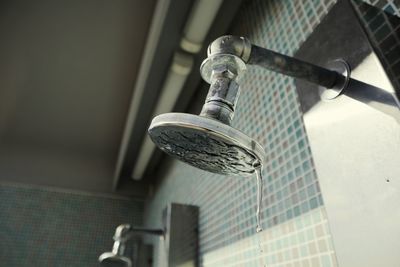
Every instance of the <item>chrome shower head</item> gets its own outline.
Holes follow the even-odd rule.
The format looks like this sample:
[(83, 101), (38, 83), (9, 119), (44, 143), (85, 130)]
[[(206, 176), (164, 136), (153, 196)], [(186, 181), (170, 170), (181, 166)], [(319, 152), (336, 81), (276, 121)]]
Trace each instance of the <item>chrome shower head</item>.
[[(234, 113), (240, 90), (237, 81), (238, 74), (244, 71), (246, 67), (242, 58), (234, 55), (225, 54), (211, 55), (209, 49), (209, 57), (203, 63), (201, 67), (202, 78), (211, 84), (205, 103), (199, 116), (179, 113), (168, 113), (160, 115), (154, 118), (148, 130), (152, 140), (162, 151), (195, 167), (218, 174), (246, 176), (255, 173), (255, 168), (260, 166), (265, 158), (265, 153), (262, 147), (256, 141), (230, 126)], [(246, 47), (249, 45), (245, 39), (224, 39), (221, 43), (225, 45), (233, 42)], [(233, 50), (248, 57), (249, 50), (245, 53), (239, 49)]]
[(108, 266), (113, 267), (111, 266), (122, 267), (132, 267), (132, 262), (130, 258), (124, 256), (126, 244), (129, 240), (135, 236), (135, 234), (142, 233), (160, 236), (164, 236), (166, 229), (149, 229), (140, 227), (136, 227), (129, 224), (121, 224), (116, 228), (115, 233), (113, 238), (114, 242), (113, 247), (111, 252), (106, 252), (100, 255), (98, 259), (102, 266)]
[(265, 152), (257, 142), (235, 129), (229, 126), (233, 118), (235, 109), (239, 94), (238, 76), (246, 70), (246, 64), (257, 65), (266, 69), (317, 84), (326, 88), (334, 89), (336, 98), (347, 86), (350, 72), (347, 66), (340, 68), (346, 70), (346, 75), (339, 74), (336, 69), (331, 70), (259, 47), (251, 44), (246, 38), (227, 35), (218, 38), (209, 45), (207, 52), (208, 57), (202, 63), (200, 69), (202, 78), (211, 85), (205, 103), (199, 116), (174, 113), (160, 115), (154, 118), (149, 129), (150, 136), (154, 143), (165, 152), (183, 161), (201, 169), (222, 174), (230, 174), (245, 175), (255, 172), (255, 168), (262, 164), (265, 158)]
[(116, 254), (112, 252), (106, 252), (102, 254), (101, 254), (99, 258), (100, 265), (103, 267), (131, 267), (132, 265), (132, 263), (130, 259), (124, 256)]
[(181, 113), (165, 113), (154, 118), (149, 129), (149, 134), (154, 143), (163, 151), (172, 156), (195, 167), (218, 174), (247, 176), (253, 174), (256, 166), (259, 166), (263, 161), (265, 157), (263, 148), (255, 141), (238, 130), (217, 120), (205, 117)]
[(101, 266), (106, 267), (131, 267), (132, 263), (129, 258), (124, 256), (126, 242), (129, 240), (130, 236), (126, 235), (128, 234), (131, 226), (127, 224), (122, 224), (116, 228), (114, 236), (114, 242), (113, 247), (111, 252), (106, 252), (100, 255), (98, 259)]

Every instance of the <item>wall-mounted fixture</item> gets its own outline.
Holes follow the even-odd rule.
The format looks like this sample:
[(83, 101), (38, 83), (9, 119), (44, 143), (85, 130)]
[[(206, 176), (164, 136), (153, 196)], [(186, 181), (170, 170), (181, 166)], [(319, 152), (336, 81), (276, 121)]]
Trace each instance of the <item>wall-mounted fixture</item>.
[[(163, 250), (162, 255), (166, 258), (158, 259), (161, 262), (168, 263), (167, 267), (175, 267), (179, 266), (196, 267), (198, 263), (197, 254), (198, 256), (198, 207), (194, 206), (172, 203), (165, 208), (162, 217), (162, 223), (163, 227), (158, 229), (149, 229), (140, 227), (136, 227), (128, 224), (123, 224), (117, 227), (113, 238), (114, 242), (113, 247), (111, 252), (106, 252), (100, 255), (99, 260), (102, 266), (117, 266), (132, 267), (132, 259), (125, 254), (125, 249), (128, 241), (139, 234), (154, 235), (159, 237), (162, 242), (162, 246), (158, 248)], [(143, 267), (148, 265), (138, 266)]]
[(114, 240), (114, 244), (111, 252), (105, 252), (99, 256), (99, 262), (104, 266), (119, 266), (132, 267), (132, 260), (124, 254), (125, 252), (126, 243), (137, 234), (145, 234), (156, 235), (162, 237), (164, 236), (165, 232), (163, 229), (148, 229), (137, 227), (127, 224), (122, 224), (116, 228), (115, 233), (113, 238)]
[(342, 60), (331, 61), (331, 69), (325, 68), (274, 52), (270, 50), (253, 45), (246, 38), (233, 36), (223, 36), (211, 43), (208, 49), (208, 57), (203, 63), (200, 71), (204, 80), (211, 84), (205, 103), (199, 116), (179, 113), (169, 113), (160, 115), (154, 118), (149, 129), (149, 134), (155, 144), (163, 151), (195, 167), (216, 173), (224, 174), (247, 175), (254, 173), (256, 167), (261, 165), (265, 158), (265, 153), (262, 147), (254, 140), (230, 126), (239, 94), (238, 78), (246, 69), (246, 64), (257, 65), (270, 70), (319, 85), (323, 88), (322, 94), (327, 99), (332, 99), (338, 96), (348, 86), (350, 70), (348, 64)]

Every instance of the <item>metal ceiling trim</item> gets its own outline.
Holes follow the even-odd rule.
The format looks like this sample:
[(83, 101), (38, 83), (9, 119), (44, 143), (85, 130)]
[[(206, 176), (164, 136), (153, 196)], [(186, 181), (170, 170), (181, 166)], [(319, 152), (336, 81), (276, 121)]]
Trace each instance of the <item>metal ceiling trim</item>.
[(116, 190), (118, 183), (120, 174), (128, 147), (129, 141), (134, 124), (145, 89), (146, 81), (148, 77), (151, 64), (153, 60), (165, 20), (166, 19), (171, 0), (158, 0), (156, 6), (146, 43), (145, 49), (134, 88), (129, 110), (122, 138), (113, 179), (113, 190)]

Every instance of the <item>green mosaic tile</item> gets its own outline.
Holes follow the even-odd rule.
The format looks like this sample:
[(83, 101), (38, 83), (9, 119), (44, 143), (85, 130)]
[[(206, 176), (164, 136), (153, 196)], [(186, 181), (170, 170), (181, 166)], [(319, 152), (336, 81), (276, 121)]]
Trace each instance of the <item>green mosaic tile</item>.
[(123, 223), (142, 224), (143, 208), (143, 203), (127, 199), (122, 199), (102, 197), (72, 193), (58, 192), (35, 188), (4, 185), (0, 185), (0, 240), (0, 266), (15, 267), (52, 267), (56, 266), (68, 267), (97, 266), (97, 259), (100, 254), (111, 249), (113, 242), (112, 237), (116, 227)]

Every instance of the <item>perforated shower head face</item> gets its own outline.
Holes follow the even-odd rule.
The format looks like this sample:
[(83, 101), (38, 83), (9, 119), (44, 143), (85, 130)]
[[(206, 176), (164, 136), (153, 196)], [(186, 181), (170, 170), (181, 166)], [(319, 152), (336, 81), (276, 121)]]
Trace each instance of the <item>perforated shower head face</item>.
[(253, 174), (255, 170), (254, 167), (261, 164), (265, 157), (264, 149), (255, 141), (241, 132), (231, 127), (216, 120), (200, 116), (181, 113), (165, 113), (154, 118), (149, 128), (149, 134), (154, 143), (163, 151), (172, 156), (195, 167), (218, 174), (247, 176)]
[(103, 253), (99, 258), (100, 266), (105, 267), (131, 267), (132, 265), (132, 263), (130, 259), (124, 256), (115, 254), (112, 252), (105, 252), (107, 253)]

